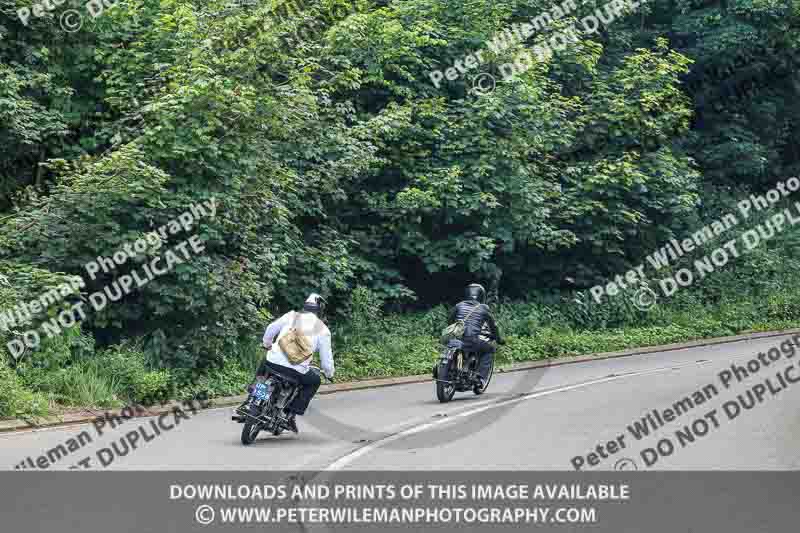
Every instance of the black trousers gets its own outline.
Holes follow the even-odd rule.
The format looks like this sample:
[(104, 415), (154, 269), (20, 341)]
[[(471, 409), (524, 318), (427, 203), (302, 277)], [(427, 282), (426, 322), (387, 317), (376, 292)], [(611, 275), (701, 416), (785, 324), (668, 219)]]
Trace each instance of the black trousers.
[(319, 374), (315, 369), (309, 369), (308, 373), (302, 374), (291, 368), (275, 364), (264, 360), (257, 371), (257, 375), (260, 376), (267, 374), (270, 368), (282, 374), (295, 379), (301, 384), (300, 390), (298, 394), (289, 406), (287, 406), (287, 411), (300, 415), (304, 414), (309, 404), (319, 388), (321, 384), (321, 378)]
[(479, 352), (478, 373), (483, 379), (487, 379), (496, 348), (496, 346), (492, 343), (479, 338), (473, 339), (464, 339), (463, 344), (463, 349), (466, 351)]

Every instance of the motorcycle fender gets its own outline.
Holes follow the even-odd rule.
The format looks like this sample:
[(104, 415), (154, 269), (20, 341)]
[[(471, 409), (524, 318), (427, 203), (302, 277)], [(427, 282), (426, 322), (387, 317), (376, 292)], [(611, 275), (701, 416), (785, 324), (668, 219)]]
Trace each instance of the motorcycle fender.
[(443, 352), (440, 356), (439, 363), (442, 364), (446, 364), (450, 362), (453, 358), (458, 349), (453, 348), (449, 348)]

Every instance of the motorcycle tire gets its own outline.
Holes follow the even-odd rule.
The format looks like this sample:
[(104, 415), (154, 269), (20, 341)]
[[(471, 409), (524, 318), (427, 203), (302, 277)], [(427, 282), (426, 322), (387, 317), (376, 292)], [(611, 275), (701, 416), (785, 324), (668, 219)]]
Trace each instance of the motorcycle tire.
[[(442, 403), (448, 402), (453, 398), (455, 391), (455, 385), (451, 383), (445, 383), (441, 381), (436, 381), (436, 392), (438, 400)], [(437, 379), (447, 381), (451, 378), (449, 370), (452, 362), (448, 363), (443, 363), (439, 364), (437, 375)]]
[[(261, 429), (261, 423), (257, 422), (253, 422), (251, 418), (247, 418), (247, 420), (244, 424), (241, 435), (241, 441), (243, 445), (250, 445), (255, 441)], [(257, 406), (250, 406), (250, 414), (253, 416), (259, 416), (261, 411)]]

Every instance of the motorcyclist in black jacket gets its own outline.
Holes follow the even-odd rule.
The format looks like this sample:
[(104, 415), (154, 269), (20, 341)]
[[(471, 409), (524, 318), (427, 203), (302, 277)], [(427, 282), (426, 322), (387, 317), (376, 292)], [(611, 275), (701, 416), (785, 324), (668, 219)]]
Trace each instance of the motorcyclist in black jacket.
[(481, 380), (481, 389), (489, 376), (488, 375), (496, 348), (494, 344), (480, 337), (484, 330), (485, 326), (488, 326), (489, 332), (499, 345), (506, 344), (501, 338), (495, 321), (488, 306), (485, 304), (486, 294), (484, 287), (479, 284), (470, 284), (465, 291), (466, 300), (459, 303), (451, 310), (449, 323), (453, 323), (458, 320), (465, 320), (465, 328), (463, 338), (463, 347), (465, 351), (479, 352), (479, 363), (478, 370)]

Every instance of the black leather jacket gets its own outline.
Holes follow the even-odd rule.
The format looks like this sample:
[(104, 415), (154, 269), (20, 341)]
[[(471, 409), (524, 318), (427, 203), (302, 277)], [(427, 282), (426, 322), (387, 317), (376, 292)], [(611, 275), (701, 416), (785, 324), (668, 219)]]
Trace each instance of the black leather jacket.
[(494, 319), (487, 304), (480, 304), (475, 300), (467, 300), (459, 303), (453, 308), (450, 314), (450, 324), (458, 320), (466, 319), (465, 324), (464, 340), (468, 342), (478, 339), (479, 335), (484, 331), (485, 326), (488, 326), (489, 332), (494, 339), (499, 342), (500, 338), (499, 332)]

